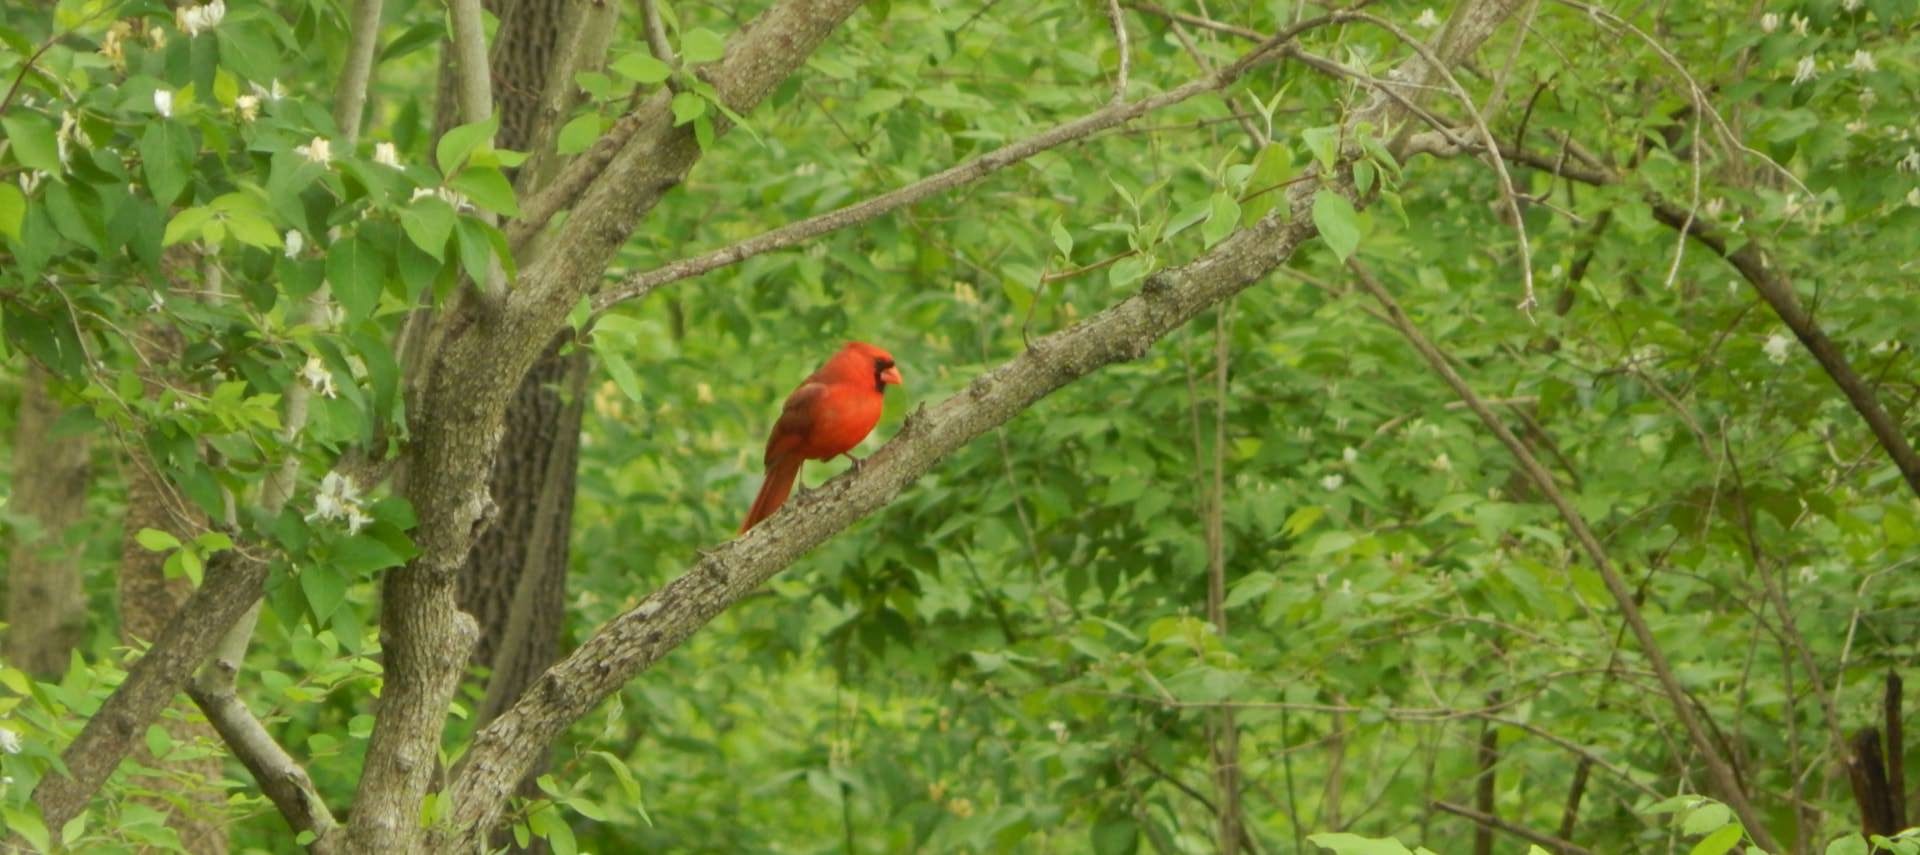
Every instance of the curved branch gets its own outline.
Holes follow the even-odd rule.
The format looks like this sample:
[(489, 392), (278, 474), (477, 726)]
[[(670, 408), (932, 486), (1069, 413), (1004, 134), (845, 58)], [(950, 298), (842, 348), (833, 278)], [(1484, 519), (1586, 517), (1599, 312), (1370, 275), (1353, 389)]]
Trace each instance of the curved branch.
[(1230, 65), (1203, 78), (1152, 97), (1133, 102), (1112, 102), (1106, 107), (883, 194), (759, 234), (722, 248), (634, 275), (594, 297), (593, 308), (603, 311), (621, 301), (645, 296), (661, 286), (709, 272), (769, 252), (783, 249), (832, 231), (856, 225), (977, 180), (1046, 151), (1206, 93), (1223, 89), (1269, 58), (1303, 32), (1353, 19), (1352, 12), (1336, 12), (1304, 21), (1280, 31)]

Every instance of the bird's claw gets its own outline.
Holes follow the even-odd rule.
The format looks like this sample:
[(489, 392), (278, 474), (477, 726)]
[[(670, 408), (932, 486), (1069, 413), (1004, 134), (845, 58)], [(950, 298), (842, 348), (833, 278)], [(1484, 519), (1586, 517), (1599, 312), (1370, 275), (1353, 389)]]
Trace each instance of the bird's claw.
[(864, 463), (864, 459), (855, 456), (850, 453), (844, 453), (840, 456), (847, 458), (850, 462), (851, 471), (858, 473)]

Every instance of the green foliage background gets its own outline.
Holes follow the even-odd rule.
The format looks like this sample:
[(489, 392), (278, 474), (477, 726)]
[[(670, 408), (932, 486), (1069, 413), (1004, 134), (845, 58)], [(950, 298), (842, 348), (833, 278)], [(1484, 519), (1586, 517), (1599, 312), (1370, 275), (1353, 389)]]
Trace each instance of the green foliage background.
[[(550, 793), (517, 815), (524, 831), (591, 851), (1212, 851), (1207, 711), (1234, 703), (1251, 830), (1267, 851), (1294, 851), (1309, 833), (1346, 830), (1466, 852), (1474, 827), (1429, 805), (1472, 801), (1482, 727), (1499, 735), (1498, 814), (1554, 833), (1580, 756), (1598, 758), (1574, 839), (1600, 852), (1660, 851), (1717, 825), (1670, 822), (1654, 805), (1707, 784), (1599, 581), (1552, 509), (1316, 245), (1278, 276), (1139, 359), (1076, 383), (947, 461), (888, 508), (809, 556), (578, 725), (552, 757)], [(1563, 4), (1540, 3), (1523, 45), (1509, 24), (1461, 78), (1488, 113), (1496, 136), (1558, 155), (1562, 133), (1632, 177), (1597, 189), (1514, 166), (1542, 306), (1524, 313), (1516, 241), (1492, 170), (1467, 156), (1381, 166), (1382, 201), (1356, 217), (1360, 254), (1550, 466), (1638, 590), (1654, 630), (1781, 839), (1823, 844), (1857, 825), (1820, 706), (1763, 595), (1763, 573), (1779, 580), (1846, 733), (1876, 722), (1883, 673), (1911, 673), (1920, 623), (1920, 510), (1896, 472), (1820, 369), (1722, 260), (1654, 221), (1643, 197), (1655, 191), (1764, 248), (1912, 436), (1915, 370), (1919, 14), (1902, 0), (1715, 3), (1612, 6), (1675, 54), (1747, 147), (1730, 148), (1653, 46)], [(304, 483), (286, 513), (241, 523), (284, 550), (242, 692), (341, 805), (353, 790), (378, 678), (375, 579), (409, 554), (405, 503), (370, 495), (365, 533), (309, 519), (316, 485), (342, 451), (403, 423), (392, 337), (405, 302), (485, 268), (498, 236), (474, 215), (412, 191), (446, 185), (500, 214), (508, 154), (430, 141), (440, 6), (391, 2), (366, 142), (313, 165), (294, 149), (331, 134), (329, 74), (344, 50), (344, 8), (334, 2), (233, 2), (215, 30), (189, 39), (159, 3), (67, 2), (0, 12), (5, 81), (56, 31), (67, 31), (4, 110), (0, 301), (12, 376), (31, 358), (58, 371), (78, 429), (153, 452), (185, 499), (207, 507), (296, 456)], [(943, 398), (1038, 335), (1098, 310), (1270, 208), (1365, 88), (1284, 63), (1230, 88), (1051, 152), (913, 209), (675, 286), (600, 319), (579, 483), (567, 634), (575, 643), (732, 532), (758, 484), (759, 447), (785, 393), (845, 338), (888, 346), (905, 370), (875, 444), (917, 403)], [(613, 274), (644, 270), (894, 187), (1103, 105), (1118, 56), (1102, 3), (952, 4), (902, 0), (871, 3), (737, 132), (715, 139), (689, 180), (652, 214)], [(95, 635), (58, 686), (6, 672), (8, 726), (28, 739), (4, 764), (8, 823), (31, 823), (25, 795), (117, 676), (112, 577), (121, 489), (109, 475), (96, 486), (85, 548)], [(124, 767), (72, 845), (166, 843), (154, 810), (126, 797), (169, 790), (165, 761), (218, 746), (154, 745), (162, 768)], [(1130, 10), (1132, 96), (1162, 91), (1203, 73), (1164, 18)], [(630, 14), (570, 144), (589, 141), (652, 71)], [(1224, 463), (1228, 633), (1206, 624), (1205, 489), (1215, 455)], [(1380, 28), (1350, 26), (1311, 34), (1306, 48), (1378, 76), (1408, 52)], [(310, 357), (340, 386), (293, 443), (277, 438), (277, 403)], [(286, 849), (286, 828), (230, 761), (235, 843), (261, 852)], [(730, 33), (759, 7), (673, 3), (677, 38)], [(163, 389), (142, 389), (137, 340), (172, 329), (189, 344)], [(1296, 19), (1292, 3), (1218, 2), (1210, 15), (1262, 33)], [(334, 323), (290, 321), (289, 307), (327, 277), (344, 311)], [(1250, 43), (1188, 27), (1197, 55), (1223, 66)], [(1422, 36), (1420, 4), (1378, 3), (1371, 10)], [(277, 80), (287, 94), (244, 120), (236, 99)], [(216, 300), (165, 294), (168, 276), (226, 291)], [(128, 21), (124, 71), (97, 49)], [(374, 163), (373, 143), (395, 143), (403, 169)], [(176, 92), (170, 117), (153, 107), (156, 87)], [(809, 466), (807, 484), (839, 472), (839, 462)], [(88, 141), (60, 142), (70, 112)], [(1227, 396), (1212, 391), (1224, 347)]]

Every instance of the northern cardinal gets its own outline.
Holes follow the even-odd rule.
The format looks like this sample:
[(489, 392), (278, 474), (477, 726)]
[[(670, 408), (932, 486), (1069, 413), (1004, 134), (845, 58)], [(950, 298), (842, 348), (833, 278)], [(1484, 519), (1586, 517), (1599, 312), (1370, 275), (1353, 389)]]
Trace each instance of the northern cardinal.
[(763, 484), (739, 532), (743, 533), (772, 514), (787, 500), (804, 459), (827, 460), (848, 453), (868, 436), (882, 415), (884, 393), (888, 385), (903, 385), (902, 376), (890, 354), (874, 345), (851, 341), (806, 379), (789, 397), (767, 443), (763, 462), (766, 472)]

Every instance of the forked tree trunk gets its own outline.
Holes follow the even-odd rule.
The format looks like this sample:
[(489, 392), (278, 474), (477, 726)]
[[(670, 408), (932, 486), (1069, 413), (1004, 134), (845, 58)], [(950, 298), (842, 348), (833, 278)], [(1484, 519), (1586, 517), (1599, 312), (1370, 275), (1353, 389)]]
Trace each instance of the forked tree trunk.
[(42, 680), (56, 678), (65, 671), (72, 649), (83, 640), (86, 623), (86, 598), (81, 584), (80, 549), (69, 542), (68, 533), (82, 519), (90, 476), (90, 440), (86, 435), (56, 436), (55, 427), (63, 411), (48, 391), (50, 376), (37, 365), (30, 365), (23, 380), (14, 440), (12, 482), (7, 507), (24, 524), (17, 528), (8, 567), (6, 660)]

